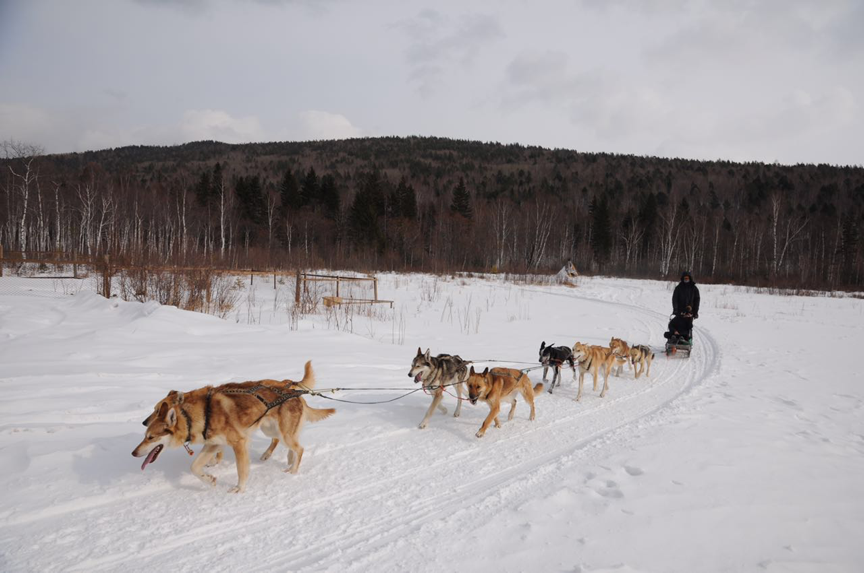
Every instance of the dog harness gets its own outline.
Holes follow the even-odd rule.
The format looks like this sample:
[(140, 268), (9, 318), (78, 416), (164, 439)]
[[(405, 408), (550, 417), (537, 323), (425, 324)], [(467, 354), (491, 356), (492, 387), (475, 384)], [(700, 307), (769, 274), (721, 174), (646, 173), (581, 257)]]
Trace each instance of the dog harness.
[[(223, 389), (218, 391), (223, 394), (242, 394), (251, 395), (258, 399), (265, 407), (265, 411), (250, 425), (253, 426), (259, 422), (270, 410), (279, 406), (289, 400), (307, 394), (308, 390), (293, 390), (286, 392), (276, 387), (261, 384), (248, 388)], [(209, 420), (211, 412), (211, 400), (213, 391), (212, 387), (208, 392), (205, 404), (205, 421), (203, 435), (204, 440), (206, 441), (209, 427)], [(268, 401), (257, 392), (267, 390), (274, 392), (278, 397), (272, 401)]]

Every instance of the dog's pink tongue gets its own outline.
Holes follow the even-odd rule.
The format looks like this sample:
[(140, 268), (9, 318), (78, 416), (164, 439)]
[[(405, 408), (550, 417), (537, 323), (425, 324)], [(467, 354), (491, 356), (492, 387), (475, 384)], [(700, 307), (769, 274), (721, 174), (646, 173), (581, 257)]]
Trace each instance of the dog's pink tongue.
[(415, 383), (419, 383), (421, 380), (422, 373), (416, 375), (414, 381)]
[(158, 445), (157, 447), (152, 450), (147, 456), (142, 464), (141, 469), (143, 472), (147, 465), (153, 462), (159, 454), (163, 447), (162, 445)]

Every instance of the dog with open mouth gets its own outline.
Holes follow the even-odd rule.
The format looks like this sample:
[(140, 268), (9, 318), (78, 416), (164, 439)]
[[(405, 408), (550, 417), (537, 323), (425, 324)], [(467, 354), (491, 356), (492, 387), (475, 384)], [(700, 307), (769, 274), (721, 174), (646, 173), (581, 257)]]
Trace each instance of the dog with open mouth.
[(419, 425), (420, 430), (425, 428), (437, 407), (445, 415), (448, 411), (441, 403), (446, 387), (454, 387), (458, 398), (454, 417), (459, 417), (461, 412), (463, 385), (468, 376), (467, 362), (457, 355), (440, 354), (434, 357), (430, 355), (429, 349), (424, 353), (419, 347), (417, 354), (413, 360), (408, 375), (413, 378), (415, 383), (422, 383), (425, 392), (433, 395), (432, 402), (424, 417)]
[(297, 473), (304, 450), (298, 440), (303, 421), (313, 422), (326, 418), (335, 413), (335, 409), (316, 409), (306, 405), (303, 394), (315, 387), (315, 377), (310, 362), (306, 362), (303, 380), (299, 382), (288, 380), (265, 380), (209, 386), (184, 393), (172, 391), (154, 407), (154, 411), (144, 422), (146, 429), (144, 440), (132, 451), (132, 456), (145, 458), (141, 468), (155, 462), (164, 448), (203, 444), (203, 449), (193, 461), (191, 469), (193, 474), (205, 483), (214, 485), (217, 479), (203, 470), (214, 457), (221, 457), (222, 446), (231, 446), (235, 454), (238, 474), (238, 483), (230, 492), (243, 492), (248, 479), (250, 463), (248, 450), (249, 442), (256, 429), (260, 428), (273, 441), (261, 460), (268, 459), (281, 439), (288, 448), (288, 472)]
[[(631, 362), (630, 353), (631, 349), (627, 342), (620, 338), (612, 337), (610, 341), (609, 348), (616, 357), (616, 361), (613, 367), (613, 372), (616, 377), (620, 377), (624, 366), (628, 365), (632, 366)], [(617, 365), (617, 371), (615, 368)]]

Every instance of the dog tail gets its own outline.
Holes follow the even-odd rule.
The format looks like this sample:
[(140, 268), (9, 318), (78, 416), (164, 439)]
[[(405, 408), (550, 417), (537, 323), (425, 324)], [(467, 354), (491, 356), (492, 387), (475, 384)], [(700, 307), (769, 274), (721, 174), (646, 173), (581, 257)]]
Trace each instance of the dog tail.
[(544, 383), (538, 383), (534, 386), (533, 393), (534, 391), (534, 396), (538, 396), (542, 391), (544, 387)]
[(305, 363), (304, 370), (304, 376), (300, 383), (300, 384), (309, 389), (313, 389), (315, 387), (316, 381), (314, 372), (312, 368), (311, 360)]
[(313, 408), (305, 404), (304, 405), (304, 416), (306, 421), (311, 422), (316, 422), (327, 418), (335, 413), (336, 409), (332, 408), (322, 409)]

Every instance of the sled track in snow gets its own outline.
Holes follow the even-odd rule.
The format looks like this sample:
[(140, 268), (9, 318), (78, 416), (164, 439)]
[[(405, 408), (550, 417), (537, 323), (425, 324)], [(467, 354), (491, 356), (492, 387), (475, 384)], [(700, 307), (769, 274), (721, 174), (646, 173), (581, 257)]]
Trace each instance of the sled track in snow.
[[(629, 426), (652, 423), (648, 418), (661, 416), (669, 404), (713, 373), (719, 365), (720, 351), (709, 333), (696, 329), (697, 350), (689, 360), (667, 358), (658, 352), (650, 381), (610, 377), (610, 391), (603, 400), (592, 392), (588, 380), (581, 403), (571, 401), (576, 392), (564, 390), (553, 396), (545, 395), (537, 399), (538, 419), (533, 425), (525, 422), (527, 406), (520, 403), (514, 423), (504, 423), (502, 430), (491, 429), (481, 441), (472, 436), (482, 417), (465, 415), (458, 420), (437, 416), (428, 430), (407, 435), (410, 445), (392, 451), (391, 444), (384, 447), (394, 458), (410, 457), (410, 464), (392, 464), (392, 476), (321, 499), (300, 501), (291, 519), (300, 534), (292, 536), (292, 543), (277, 553), (259, 557), (252, 570), (263, 571), (277, 569), (364, 570), (376, 564), (375, 553), (394, 554), (386, 548), (394, 544), (405, 544), (413, 551), (428, 551), (430, 560), (441, 547), (430, 547), (429, 539), (478, 529), (505, 506), (516, 507), (540, 485), (559, 481), (555, 474), (572, 472), (573, 466), (584, 465), (603, 452), (602, 446), (627, 439)], [(417, 455), (443, 426), (451, 425), (468, 426), (471, 442), (449, 445), (445, 457), (433, 453), (430, 460)], [(625, 307), (648, 326), (665, 320), (664, 315), (629, 304), (586, 299), (593, 303)], [(356, 519), (332, 519), (332, 510), (336, 508)], [(306, 529), (331, 532), (324, 536), (302, 535)], [(316, 523), (324, 511), (328, 524)], [(377, 516), (364, 520), (363, 515)]]
[[(267, 464), (253, 466), (249, 490), (242, 496), (226, 496), (224, 488), (236, 478), (233, 462), (220, 469), (220, 487), (203, 491), (195, 478), (181, 477), (183, 483), (116, 500), (117, 512), (100, 506), (69, 512), (90, 514), (111, 525), (110, 534), (79, 550), (76, 569), (62, 545), (43, 547), (39, 562), (66, 563), (65, 570), (110, 570), (161, 567), (176, 570), (220, 570), (220, 556), (227, 552), (243, 554), (249, 571), (295, 570), (364, 571), (404, 570), (405, 565), (379, 563), (382, 554), (392, 560), (401, 547), (409, 548), (416, 565), (418, 552), (429, 559), (446, 548), (448, 539), (480, 528), (505, 507), (517, 507), (544, 487), (552, 488), (567, 475), (618, 448), (643, 427), (663, 422), (673, 411), (676, 399), (696, 387), (719, 368), (720, 351), (711, 334), (696, 328), (696, 347), (690, 359), (669, 359), (657, 351), (650, 379), (634, 380), (629, 369), (619, 378), (610, 376), (610, 392), (601, 400), (588, 374), (581, 403), (574, 402), (576, 384), (567, 374), (555, 395), (537, 396), (537, 421), (528, 423), (526, 405), (520, 401), (515, 419), (478, 440), (473, 436), (488, 411), (485, 405), (465, 406), (459, 419), (436, 414), (428, 429), (401, 428), (362, 435), (347, 433), (344, 441), (329, 450), (307, 447), (311, 456), (298, 476), (284, 475), (284, 450)], [(164, 541), (143, 551), (120, 546), (136, 535), (156, 538), (166, 522), (156, 519), (150, 532), (128, 522), (129, 513), (175, 514)], [(666, 316), (628, 303), (606, 301), (565, 293), (544, 293), (626, 310), (628, 319), (650, 332)], [(197, 524), (193, 516), (209, 504), (220, 518)]]

